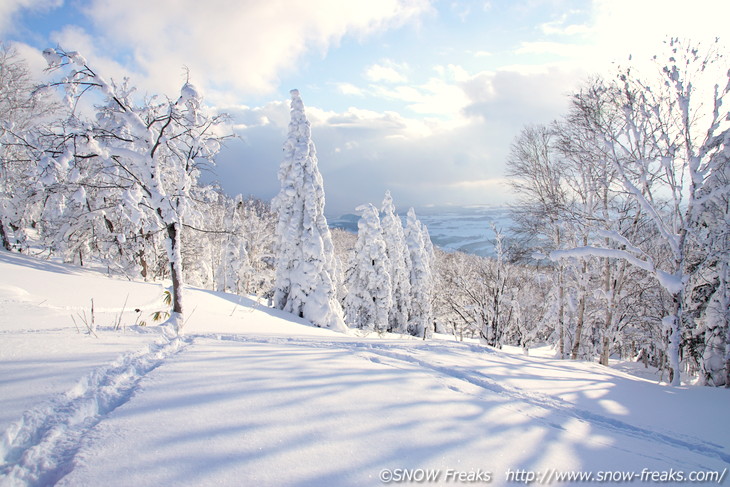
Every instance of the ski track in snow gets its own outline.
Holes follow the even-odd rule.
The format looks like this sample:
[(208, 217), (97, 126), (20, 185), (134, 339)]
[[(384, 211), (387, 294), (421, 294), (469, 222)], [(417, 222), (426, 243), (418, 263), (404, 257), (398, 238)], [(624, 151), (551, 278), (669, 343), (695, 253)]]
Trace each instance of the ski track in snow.
[[(686, 450), (706, 456), (717, 458), (730, 464), (730, 455), (718, 449), (717, 445), (699, 440), (678, 438), (673, 436), (630, 424), (626, 422), (577, 407), (557, 397), (533, 392), (528, 393), (514, 388), (502, 385), (482, 373), (477, 371), (465, 372), (459, 372), (448, 366), (435, 365), (412, 356), (377, 347), (368, 351), (372, 353), (392, 359), (417, 365), (496, 393), (504, 396), (508, 396), (525, 403), (540, 407), (558, 411), (582, 421), (596, 425), (623, 435), (627, 435), (642, 440), (662, 443), (672, 447)], [(549, 426), (562, 429), (563, 427), (551, 422)]]
[[(394, 351), (396, 345), (342, 341), (326, 341), (290, 338), (245, 337), (238, 335), (218, 335), (218, 339), (245, 342), (287, 344), (316, 348), (344, 348), (360, 354), (365, 358), (387, 366), (398, 366), (394, 361), (429, 370), (443, 376), (470, 384), (505, 397), (543, 409), (548, 409), (619, 434), (650, 442), (658, 442), (682, 450), (730, 463), (730, 454), (724, 452), (722, 446), (693, 437), (677, 436), (664, 433), (631, 424), (620, 420), (578, 407), (560, 398), (537, 392), (528, 392), (501, 384), (481, 372), (473, 370), (457, 370), (454, 366), (434, 364), (416, 357), (420, 347), (403, 347), (398, 345), (400, 351)], [(544, 418), (535, 417), (552, 428), (564, 429), (562, 426)], [(479, 346), (478, 353), (492, 352)], [(388, 359), (384, 362), (381, 358), (368, 357), (367, 353)], [(449, 386), (458, 392), (469, 393)], [(212, 338), (209, 336), (202, 336), (199, 338)], [(431, 349), (430, 344), (424, 349)]]
[(81, 379), (73, 388), (41, 405), (25, 412), (22, 418), (11, 425), (0, 438), (0, 453), (2, 460), (0, 467), (0, 487), (16, 486), (35, 487), (53, 485), (73, 469), (73, 459), (85, 434), (115, 409), (129, 401), (146, 375), (161, 365), (166, 358), (183, 350), (191, 342), (186, 339), (176, 339), (152, 345), (147, 350), (124, 354), (112, 363), (98, 367)]
[[(730, 463), (730, 455), (724, 452), (721, 446), (692, 437), (682, 437), (652, 430), (578, 407), (560, 398), (537, 392), (529, 392), (501, 384), (482, 372), (447, 363), (450, 353), (436, 363), (417, 356), (424, 351), (432, 351), (434, 345), (414, 346), (352, 341), (281, 337), (248, 336), (235, 334), (197, 334), (150, 346), (146, 351), (125, 354), (112, 363), (98, 367), (86, 376), (72, 389), (36, 408), (26, 411), (21, 419), (10, 426), (0, 439), (0, 453), (2, 457), (0, 468), (0, 487), (20, 486), (31, 487), (53, 485), (72, 470), (74, 458), (86, 434), (109, 414), (132, 398), (144, 377), (164, 363), (167, 358), (180, 352), (198, 340), (222, 340), (248, 343), (288, 345), (313, 348), (342, 349), (349, 350), (359, 357), (390, 367), (416, 367), (420, 370), (433, 373), (450, 381), (455, 380), (543, 410), (547, 410), (623, 435), (650, 442), (657, 442), (682, 450)], [(533, 418), (551, 428), (564, 429), (560, 424), (538, 415)], [(487, 349), (467, 346), (462, 350), (483, 353), (492, 353)], [(466, 394), (472, 393), (452, 384), (444, 384), (455, 391)]]

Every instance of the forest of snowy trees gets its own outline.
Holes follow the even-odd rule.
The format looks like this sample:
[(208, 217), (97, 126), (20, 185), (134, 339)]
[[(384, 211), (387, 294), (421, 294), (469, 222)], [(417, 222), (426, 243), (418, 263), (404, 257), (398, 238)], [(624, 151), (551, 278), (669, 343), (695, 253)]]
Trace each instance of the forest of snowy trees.
[(136, 279), (171, 281), (170, 326), (177, 333), (184, 332), (184, 285), (266, 298), (273, 306), (334, 330), (357, 329), (365, 333), (400, 333), (426, 339), (434, 332), (476, 338), (493, 347), (552, 345), (561, 358), (608, 363), (610, 357), (638, 360), (662, 370), (664, 379), (677, 385), (682, 375), (697, 376), (703, 385), (730, 386), (730, 236), (730, 136), (728, 112), (721, 104), (730, 89), (730, 72), (718, 46), (700, 49), (672, 39), (667, 59), (657, 59), (658, 70), (645, 77), (626, 67), (613, 79), (593, 78), (571, 97), (568, 113), (553, 124), (526, 126), (512, 144), (507, 169), (518, 201), (511, 207), (515, 228), (508, 235), (495, 227), (495, 258), (438, 250), (412, 208), (402, 219), (389, 192), (380, 204), (363, 203), (357, 236), (329, 228), (324, 213), (325, 195), (311, 130), (299, 92), (291, 91), (291, 120), (279, 172), (280, 194), (271, 202), (225, 194), (218, 186), (201, 184), (200, 172), (210, 170), (228, 134), (225, 116), (210, 114), (190, 79), (175, 96), (139, 97), (127, 79), (117, 84), (95, 71), (79, 53), (50, 48), (43, 52), (55, 81), (36, 87), (24, 61), (8, 46), (0, 46), (0, 235), (5, 250), (59, 258), (78, 265), (102, 265), (110, 273)]

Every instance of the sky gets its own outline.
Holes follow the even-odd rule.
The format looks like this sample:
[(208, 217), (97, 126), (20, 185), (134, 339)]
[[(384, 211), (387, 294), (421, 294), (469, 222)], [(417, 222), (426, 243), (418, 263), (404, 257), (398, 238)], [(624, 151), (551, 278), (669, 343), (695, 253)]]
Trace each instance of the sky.
[(176, 96), (188, 74), (212, 111), (230, 113), (235, 137), (226, 143), (212, 175), (229, 195), (241, 194), (270, 199), (279, 191), (277, 175), (289, 119), (289, 90), (298, 88), (305, 104), (325, 186), (328, 216), (338, 216), (368, 201), (378, 205), (389, 189), (399, 210), (448, 205), (504, 205), (515, 198), (505, 181), (505, 162), (513, 140), (525, 125), (551, 122), (567, 110), (568, 96), (593, 74), (607, 75), (630, 57), (638, 63), (660, 52), (668, 35), (703, 41), (725, 34), (730, 8), (724, 0), (504, 0), (454, 1), (422, 0), (239, 0), (0, 0), (0, 40), (14, 45), (39, 77), (45, 64), (39, 52), (57, 46), (80, 52), (107, 80), (128, 77), (140, 93)]

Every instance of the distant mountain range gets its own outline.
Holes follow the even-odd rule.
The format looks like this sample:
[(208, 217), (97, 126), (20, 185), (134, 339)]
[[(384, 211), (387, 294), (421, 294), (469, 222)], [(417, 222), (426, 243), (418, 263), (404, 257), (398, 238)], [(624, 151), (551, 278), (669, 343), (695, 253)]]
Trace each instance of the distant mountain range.
[[(428, 229), (432, 242), (437, 246), (445, 250), (456, 250), (472, 254), (484, 256), (494, 256), (494, 232), (491, 225), (507, 233), (512, 225), (508, 208), (504, 207), (484, 206), (469, 206), (463, 207), (449, 206), (447, 207), (429, 207), (416, 209), (417, 216)], [(339, 228), (355, 233), (360, 216), (353, 214), (347, 214), (328, 219), (331, 228)], [(405, 222), (405, 213), (399, 215)]]

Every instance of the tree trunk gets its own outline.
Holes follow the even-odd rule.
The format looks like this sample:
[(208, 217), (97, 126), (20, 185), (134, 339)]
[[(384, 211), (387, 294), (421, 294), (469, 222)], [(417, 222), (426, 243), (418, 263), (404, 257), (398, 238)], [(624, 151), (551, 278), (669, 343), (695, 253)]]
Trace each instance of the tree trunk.
[[(586, 299), (585, 286), (581, 283), (580, 290), (581, 294), (578, 307), (578, 312), (575, 337), (571, 353), (571, 359), (576, 360), (578, 359), (585, 319)], [(583, 259), (582, 268), (582, 276), (585, 277), (587, 270), (587, 262)], [(587, 244), (586, 240), (583, 244)]]
[(670, 369), (670, 385), (677, 386), (681, 385), (680, 370), (680, 359), (679, 355), (680, 351), (681, 337), (682, 303), (682, 293), (673, 294), (673, 314), (665, 319), (668, 323), (669, 341), (667, 352), (667, 356)]
[[(565, 359), (565, 317), (564, 300), (565, 294), (564, 285), (563, 266), (560, 262), (558, 269), (558, 284), (559, 288), (558, 293), (559, 308), (558, 313), (559, 341), (559, 349), (560, 359)], [(560, 249), (562, 246), (560, 227), (556, 227), (556, 240), (555, 238), (556, 248)]]
[(571, 360), (577, 360), (579, 355), (582, 334), (584, 326), (585, 316), (585, 293), (581, 290), (581, 297), (579, 301), (577, 321), (574, 341), (573, 346), (571, 352)]
[[(726, 323), (727, 327), (726, 326), (725, 355), (725, 387), (730, 389), (730, 323)], [(722, 275), (725, 277), (721, 281), (721, 285), (727, 286), (728, 267), (727, 262), (724, 267), (724, 271)], [(727, 293), (725, 296), (726, 298), (724, 304), (727, 305)]]
[(172, 309), (170, 321), (178, 335), (181, 334), (183, 322), (182, 321), (183, 306), (182, 299), (183, 275), (181, 252), (181, 242), (179, 224), (175, 222), (167, 225), (167, 248), (172, 284)]
[(578, 313), (576, 326), (574, 342), (571, 351), (571, 360), (578, 360), (581, 342), (581, 340), (584, 324), (585, 306), (585, 297), (581, 296), (579, 303)]
[(141, 268), (141, 275), (146, 282), (147, 279), (149, 274), (148, 265), (144, 250), (140, 250), (138, 255)]
[(11, 244), (7, 236), (3, 222), (0, 219), (0, 238), (2, 245), (3, 248), (9, 251), (11, 251)]
[(610, 351), (610, 339), (605, 335), (602, 339), (602, 347), (599, 362), (602, 365), (607, 366), (609, 365)]
[(564, 288), (562, 280), (562, 270), (561, 268), (559, 279), (559, 297), (558, 295), (559, 303), (558, 321), (559, 331), (559, 350), (560, 358), (563, 359), (565, 358), (565, 336), (564, 313)]

